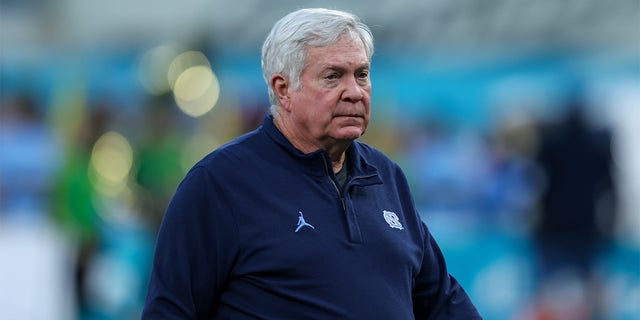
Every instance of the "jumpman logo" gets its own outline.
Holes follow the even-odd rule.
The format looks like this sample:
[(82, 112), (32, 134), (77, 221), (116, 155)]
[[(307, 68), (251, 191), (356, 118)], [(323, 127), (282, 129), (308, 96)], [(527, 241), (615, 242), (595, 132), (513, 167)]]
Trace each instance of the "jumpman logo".
[(299, 212), (299, 217), (296, 229), (295, 230), (296, 233), (302, 228), (306, 226), (311, 228), (314, 229), (315, 229), (315, 227), (305, 221), (303, 214), (300, 210)]

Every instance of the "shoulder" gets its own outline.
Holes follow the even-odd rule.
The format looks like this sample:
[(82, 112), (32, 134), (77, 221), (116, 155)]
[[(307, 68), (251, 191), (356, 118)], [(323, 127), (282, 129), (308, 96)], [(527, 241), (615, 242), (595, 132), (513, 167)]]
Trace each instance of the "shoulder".
[(268, 150), (264, 146), (266, 143), (264, 135), (260, 133), (261, 132), (257, 130), (245, 134), (234, 139), (213, 150), (194, 165), (190, 171), (205, 171), (216, 176), (223, 174), (232, 172), (241, 168), (251, 163), (255, 165), (257, 159)]
[(378, 170), (385, 169), (396, 171), (402, 171), (399, 165), (392, 159), (382, 151), (372, 146), (362, 142), (354, 141), (353, 146), (357, 155), (363, 159), (370, 164), (378, 168)]
[(354, 141), (353, 146), (358, 154), (364, 157), (373, 161), (386, 162), (393, 162), (385, 153), (378, 149), (370, 145), (363, 142), (358, 141)]

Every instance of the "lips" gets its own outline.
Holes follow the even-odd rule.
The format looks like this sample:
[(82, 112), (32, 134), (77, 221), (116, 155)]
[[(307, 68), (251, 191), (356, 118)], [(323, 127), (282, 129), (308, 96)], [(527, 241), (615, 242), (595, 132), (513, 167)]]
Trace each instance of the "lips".
[(358, 114), (338, 114), (340, 115), (335, 115), (335, 117), (357, 117), (361, 118), (365, 116), (364, 115)]

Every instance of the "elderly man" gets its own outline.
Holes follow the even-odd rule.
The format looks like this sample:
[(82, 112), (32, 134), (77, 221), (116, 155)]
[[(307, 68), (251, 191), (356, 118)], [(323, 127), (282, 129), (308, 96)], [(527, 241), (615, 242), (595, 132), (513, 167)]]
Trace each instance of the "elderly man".
[(369, 28), (352, 14), (328, 9), (302, 9), (289, 14), (276, 23), (264, 43), (262, 55), (263, 73), (269, 89), (271, 113), (257, 130), (240, 137), (212, 152), (194, 166), (180, 185), (167, 211), (160, 231), (143, 319), (481, 319), (463, 288), (447, 272), (442, 253), (415, 209), (405, 176), (397, 165), (379, 151), (355, 140), (365, 133), (370, 117), (370, 64), (374, 43)]

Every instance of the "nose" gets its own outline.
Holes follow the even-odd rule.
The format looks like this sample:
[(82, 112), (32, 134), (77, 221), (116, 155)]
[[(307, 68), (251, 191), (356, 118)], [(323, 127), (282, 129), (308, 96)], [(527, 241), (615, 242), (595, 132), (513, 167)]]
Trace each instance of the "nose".
[(365, 95), (365, 90), (362, 85), (360, 85), (355, 77), (349, 77), (345, 81), (345, 85), (343, 93), (343, 100), (351, 102), (357, 102), (363, 99)]

